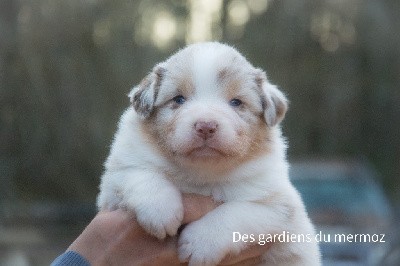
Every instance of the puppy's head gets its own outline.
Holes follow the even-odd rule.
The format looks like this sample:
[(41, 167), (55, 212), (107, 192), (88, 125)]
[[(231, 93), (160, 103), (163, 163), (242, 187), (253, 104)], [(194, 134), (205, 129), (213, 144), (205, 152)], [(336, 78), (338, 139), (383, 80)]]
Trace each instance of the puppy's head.
[(168, 157), (183, 164), (233, 165), (268, 151), (271, 130), (283, 119), (287, 108), (287, 101), (284, 95), (273, 85), (269, 83), (264, 72), (255, 68), (241, 55), (234, 48), (218, 43), (202, 43), (191, 45), (172, 56), (166, 61), (155, 66), (152, 72), (137, 86), (131, 91), (130, 96), (134, 108), (142, 120), (142, 130), (146, 137)]

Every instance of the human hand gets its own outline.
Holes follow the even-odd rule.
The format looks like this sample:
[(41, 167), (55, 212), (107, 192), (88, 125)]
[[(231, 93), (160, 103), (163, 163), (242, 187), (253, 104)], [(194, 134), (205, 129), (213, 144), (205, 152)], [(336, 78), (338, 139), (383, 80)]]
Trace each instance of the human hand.
[[(77, 239), (71, 245), (68, 249), (77, 252), (87, 259), (92, 265), (181, 265), (178, 258), (177, 251), (177, 237), (170, 237), (162, 241), (146, 233), (139, 225), (132, 214), (121, 210), (117, 210), (110, 212), (100, 212), (92, 221)], [(199, 219), (219, 205), (209, 197), (191, 194), (183, 195), (184, 214), (183, 223), (186, 224)], [(256, 245), (248, 248), (238, 255), (234, 256), (228, 255), (221, 263), (221, 265), (255, 265), (261, 262), (261, 255), (270, 247)]]

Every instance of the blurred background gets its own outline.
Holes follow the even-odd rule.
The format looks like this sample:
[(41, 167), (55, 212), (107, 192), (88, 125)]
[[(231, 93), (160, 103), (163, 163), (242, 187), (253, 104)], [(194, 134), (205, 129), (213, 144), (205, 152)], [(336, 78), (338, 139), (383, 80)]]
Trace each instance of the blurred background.
[[(281, 88), (290, 100), (290, 108), (282, 127), (289, 142), (288, 157), (296, 166), (292, 172), (301, 192), (309, 195), (318, 190), (321, 180), (328, 181), (323, 200), (328, 206), (340, 205), (340, 191), (351, 197), (374, 195), (371, 199), (357, 198), (366, 206), (358, 208), (373, 215), (371, 204), (379, 202), (377, 216), (391, 225), (398, 220), (400, 192), (400, 0), (188, 0), (144, 1), (68, 0), (0, 0), (0, 265), (46, 265), (65, 249), (95, 214), (95, 202), (103, 162), (107, 155), (119, 116), (129, 104), (127, 94), (132, 86), (140, 82), (156, 63), (165, 59), (172, 53), (190, 43), (215, 40), (233, 45), (256, 66), (265, 69), (270, 80)], [(400, 239), (391, 231), (389, 246), (373, 245), (381, 249), (373, 259), (381, 258), (386, 262), (362, 262), (358, 265), (399, 265)], [(335, 226), (360, 228), (347, 223), (357, 221), (341, 210), (342, 219), (335, 219), (338, 210), (323, 217), (314, 203), (322, 198), (307, 199), (306, 204), (314, 221), (322, 226), (335, 220)], [(359, 262), (358, 255), (335, 253), (327, 263), (346, 265)], [(332, 185), (336, 179), (350, 184), (346, 191), (342, 185)], [(356, 193), (362, 185), (353, 178), (368, 186), (365, 193)], [(379, 221), (371, 223), (378, 230), (384, 230)], [(347, 207), (356, 201), (350, 198)]]

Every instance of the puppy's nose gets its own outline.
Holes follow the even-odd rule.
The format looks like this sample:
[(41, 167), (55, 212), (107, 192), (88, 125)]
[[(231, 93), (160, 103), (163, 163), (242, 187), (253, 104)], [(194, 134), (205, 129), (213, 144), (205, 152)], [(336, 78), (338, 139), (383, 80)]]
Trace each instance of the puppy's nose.
[(218, 126), (218, 124), (214, 121), (207, 121), (209, 122), (203, 121), (197, 121), (194, 126), (196, 131), (197, 135), (202, 138), (205, 139), (211, 138), (217, 130)]

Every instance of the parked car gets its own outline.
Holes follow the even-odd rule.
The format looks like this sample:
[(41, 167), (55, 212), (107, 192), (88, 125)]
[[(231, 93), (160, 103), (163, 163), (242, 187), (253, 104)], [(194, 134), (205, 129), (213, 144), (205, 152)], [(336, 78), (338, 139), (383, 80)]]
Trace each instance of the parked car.
[(310, 217), (316, 226), (323, 258), (323, 265), (378, 265), (389, 248), (393, 222), (393, 212), (390, 204), (381, 186), (377, 181), (375, 173), (368, 164), (359, 161), (349, 160), (305, 160), (292, 163), (290, 174), (291, 180), (302, 196)]

